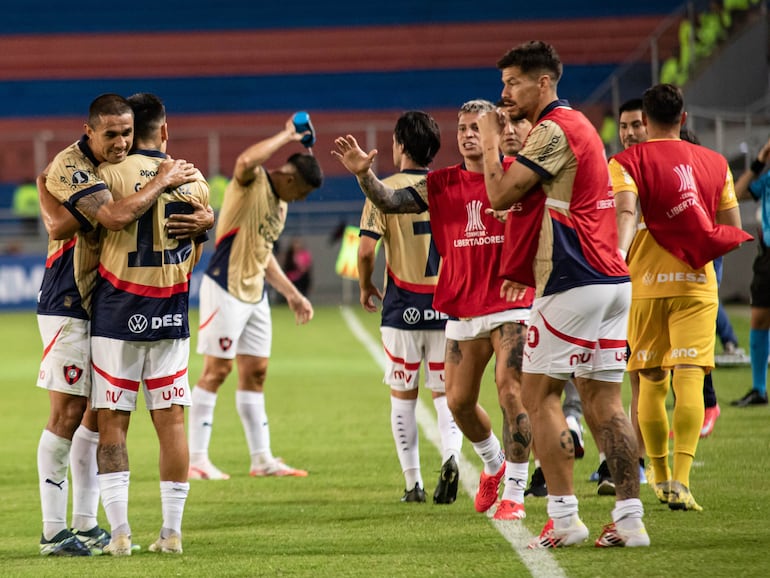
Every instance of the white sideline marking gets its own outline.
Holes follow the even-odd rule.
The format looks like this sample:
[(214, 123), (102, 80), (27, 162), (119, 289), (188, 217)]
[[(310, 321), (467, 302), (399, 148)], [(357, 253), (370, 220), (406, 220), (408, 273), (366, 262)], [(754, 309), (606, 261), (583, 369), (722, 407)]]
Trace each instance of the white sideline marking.
[[(534, 537), (522, 523), (493, 520), (491, 511), (486, 514), (493, 525), (511, 546), (534, 577), (566, 578), (566, 575), (548, 550), (531, 550), (526, 547)], [(381, 368), (385, 369), (385, 356), (380, 343), (375, 341), (363, 326), (349, 307), (341, 306), (341, 314), (351, 332), (368, 351)], [(418, 398), (416, 409), (416, 419), (424, 434), (440, 452), (440, 435), (435, 419), (422, 400)], [(459, 461), (460, 484), (467, 495), (472, 497), (476, 494), (480, 472), (462, 454)]]

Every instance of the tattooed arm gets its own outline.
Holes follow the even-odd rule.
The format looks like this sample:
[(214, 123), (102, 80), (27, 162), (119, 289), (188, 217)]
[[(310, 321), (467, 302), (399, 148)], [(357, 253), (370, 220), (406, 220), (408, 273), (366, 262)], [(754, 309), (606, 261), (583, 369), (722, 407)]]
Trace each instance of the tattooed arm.
[(113, 200), (112, 193), (107, 189), (103, 189), (93, 194), (88, 195), (79, 200), (76, 205), (77, 209), (84, 214), (95, 219), (109, 230), (121, 230), (127, 225), (135, 221), (149, 209), (164, 190), (176, 187), (195, 180), (197, 172), (193, 165), (181, 159), (163, 161), (158, 167), (157, 175), (135, 194), (126, 197), (117, 201)]
[(425, 210), (425, 206), (421, 205), (411, 189), (407, 188), (397, 189), (392, 189), (379, 180), (371, 169), (378, 150), (374, 149), (367, 154), (361, 149), (353, 136), (348, 135), (344, 137), (338, 137), (335, 141), (336, 149), (331, 152), (357, 179), (361, 189), (370, 200), (381, 210), (386, 213), (419, 213)]

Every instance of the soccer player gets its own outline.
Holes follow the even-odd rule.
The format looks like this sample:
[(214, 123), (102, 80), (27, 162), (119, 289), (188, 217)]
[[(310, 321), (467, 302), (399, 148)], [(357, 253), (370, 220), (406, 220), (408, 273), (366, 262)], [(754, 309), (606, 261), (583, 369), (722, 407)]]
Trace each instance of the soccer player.
[(751, 293), (751, 311), (749, 344), (752, 379), (752, 388), (742, 397), (730, 403), (736, 407), (763, 406), (768, 404), (767, 387), (767, 362), (770, 351), (770, 252), (767, 247), (770, 242), (770, 173), (763, 173), (770, 154), (770, 139), (760, 150), (750, 169), (744, 172), (735, 184), (736, 194), (740, 200), (751, 199), (761, 202), (761, 227), (757, 245), (758, 251), (753, 263), (753, 275), (750, 289)]
[[(502, 280), (497, 273), (502, 251), (505, 225), (492, 214), (484, 188), (478, 120), (484, 112), (495, 109), (491, 102), (479, 99), (464, 103), (458, 113), (457, 143), (463, 163), (431, 172), (411, 186), (394, 189), (379, 181), (370, 169), (377, 150), (365, 153), (351, 135), (337, 138), (332, 152), (357, 179), (365, 195), (384, 213), (421, 213), (430, 208), (430, 225), (442, 262), (432, 307), (449, 316), (446, 326), (445, 378), (447, 402), (457, 424), (484, 463), (474, 505), (477, 511), (486, 512), (497, 502), (500, 482), (505, 476), (505, 487), (494, 517), (499, 520), (517, 520), (525, 517), (524, 500), (531, 436), (529, 420), (521, 400), (520, 378), (521, 355), (532, 296), (531, 291), (515, 296), (502, 293)], [(495, 357), (495, 376), (499, 403), (503, 413), (503, 448), (492, 430), (489, 416), (477, 401), (483, 373), (493, 353)]]
[[(673, 510), (701, 510), (690, 491), (690, 472), (704, 418), (703, 375), (713, 368), (714, 331), (718, 304), (716, 275), (711, 261), (750, 237), (740, 230), (740, 217), (731, 174), (726, 159), (712, 150), (680, 140), (680, 128), (686, 118), (682, 93), (676, 86), (661, 84), (644, 91), (643, 106), (649, 140), (613, 156), (610, 166), (618, 216), (618, 247), (627, 256), (633, 284), (628, 336), (631, 353), (627, 370), (640, 372), (639, 422), (654, 471), (654, 490), (659, 499)], [(669, 425), (665, 403), (669, 388), (670, 370), (674, 370), (672, 382), (676, 399), (673, 418), (674, 442), (673, 473), (668, 463)], [(642, 223), (637, 227), (637, 203), (641, 210)]]
[[(525, 408), (530, 412), (534, 439), (549, 492), (547, 509), (550, 520), (529, 547), (546, 549), (584, 542), (589, 532), (578, 516), (578, 502), (573, 489), (574, 446), (560, 404), (564, 384), (573, 373), (588, 425), (605, 449), (618, 492), (612, 523), (605, 527), (596, 545), (646, 546), (650, 542), (642, 521), (636, 445), (631, 424), (623, 409), (620, 392), (625, 366), (625, 340), (630, 291), (628, 271), (618, 250), (612, 199), (607, 187), (609, 178), (602, 140), (588, 120), (557, 97), (556, 87), (562, 73), (562, 64), (553, 47), (537, 40), (513, 48), (498, 61), (503, 83), (503, 111), (486, 114), (480, 121), (486, 189), (493, 209), (504, 210), (536, 199), (541, 215), (536, 252), (524, 251), (529, 256), (507, 271), (507, 290), (519, 291), (534, 277), (536, 292), (524, 353), (522, 387)], [(528, 119), (534, 125), (515, 163), (505, 172), (497, 153), (505, 113)], [(516, 249), (506, 237), (509, 252)]]
[[(184, 426), (184, 406), (191, 404), (187, 369), (189, 356), (188, 300), (190, 275), (199, 258), (205, 238), (177, 240), (169, 235), (165, 225), (169, 214), (193, 211), (187, 200), (192, 198), (202, 205), (208, 205), (208, 184), (198, 171), (193, 181), (164, 191), (149, 210), (136, 222), (118, 231), (109, 231), (103, 239), (97, 279), (93, 294), (93, 314), (91, 328), (93, 379), (92, 406), (97, 409), (100, 436), (97, 454), (99, 470), (98, 480), (104, 508), (111, 526), (112, 539), (104, 551), (114, 556), (131, 555), (131, 531), (128, 519), (128, 492), (130, 476), (126, 438), (132, 412), (136, 410), (138, 394), (141, 385), (160, 444), (160, 489), (162, 509), (162, 525), (158, 540), (150, 546), (150, 551), (182, 553), (181, 528), (183, 511), (189, 488), (187, 477), (189, 458)], [(124, 163), (100, 166), (100, 174), (115, 196), (128, 196), (151, 179), (166, 156), (168, 137), (165, 108), (157, 96), (140, 92), (128, 98), (135, 117), (134, 147)]]
[[(382, 301), (381, 335), (387, 357), (384, 380), (390, 387), (392, 431), (406, 486), (402, 502), (425, 502), (425, 492), (421, 473), (416, 414), (420, 366), (424, 364), (426, 388), (430, 389), (437, 414), (441, 441), (442, 465), (438, 483), (433, 496), (434, 503), (450, 504), (455, 501), (459, 482), (458, 464), (461, 451), (462, 433), (455, 423), (447, 404), (444, 373), (445, 332), (446, 316), (433, 310), (433, 298), (440, 265), (440, 258), (432, 238), (428, 213), (414, 214), (384, 214), (367, 198), (361, 215), (358, 266), (361, 305), (366, 311), (376, 312), (375, 298)], [(393, 134), (393, 163), (400, 171), (382, 181), (388, 186), (396, 188), (408, 186), (425, 178), (429, 166), (440, 147), (440, 132), (437, 122), (423, 111), (409, 111), (399, 116)], [(384, 246), (386, 263), (385, 290), (384, 296), (372, 279), (374, 269), (377, 243), (381, 238)]]
[[(86, 410), (91, 388), (89, 329), (91, 297), (98, 262), (100, 225), (118, 230), (142, 215), (167, 186), (185, 183), (193, 167), (184, 161), (166, 162), (159, 168), (157, 176), (131, 198), (115, 201), (105, 183), (98, 175), (97, 167), (101, 162), (116, 163), (125, 160), (133, 138), (133, 112), (124, 97), (105, 93), (91, 103), (83, 137), (59, 153), (38, 180), (43, 219), (49, 233), (48, 256), (37, 309), (39, 327), (44, 349), (37, 385), (49, 391), (49, 418), (38, 445), (38, 468), (43, 519), (43, 533), (40, 544), (40, 555), (75, 556), (100, 554), (111, 536), (96, 525), (99, 494), (96, 476), (96, 448), (98, 441), (96, 414)], [(72, 531), (66, 525), (68, 493), (68, 462), (72, 463), (73, 493)]]
[(197, 351), (205, 356), (203, 371), (193, 390), (189, 424), (190, 460), (190, 479), (226, 479), (230, 478), (211, 463), (208, 454), (218, 390), (231, 371), (234, 358), (238, 366), (236, 405), (245, 433), (251, 458), (250, 476), (307, 476), (307, 471), (289, 466), (272, 455), (265, 403), (264, 387), (271, 347), (272, 330), (269, 304), (265, 287), (266, 281), (286, 298), (298, 324), (308, 323), (313, 317), (312, 305), (287, 278), (271, 251), (285, 225), (288, 203), (303, 199), (322, 184), (322, 172), (317, 160), (310, 154), (295, 153), (280, 167), (269, 171), (263, 166), (278, 150), (291, 143), (299, 142), (306, 133), (298, 133), (290, 118), (280, 132), (245, 149), (237, 158), (232, 179), (226, 191), (216, 230), (216, 249), (201, 283), (200, 298), (200, 327)]

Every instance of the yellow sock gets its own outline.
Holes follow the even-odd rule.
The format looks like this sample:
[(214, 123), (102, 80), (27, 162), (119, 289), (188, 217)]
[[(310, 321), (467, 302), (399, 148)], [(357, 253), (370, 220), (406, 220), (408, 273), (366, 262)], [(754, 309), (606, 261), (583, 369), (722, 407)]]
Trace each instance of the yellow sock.
[(671, 479), (671, 474), (668, 464), (668, 441), (669, 429), (665, 403), (668, 391), (669, 378), (667, 373), (665, 378), (659, 381), (653, 381), (640, 374), (640, 389), (638, 409), (639, 423), (648, 455), (651, 460), (654, 470), (655, 482), (659, 483)]
[(679, 481), (689, 488), (689, 477), (697, 446), (704, 417), (703, 385), (704, 371), (699, 367), (685, 367), (674, 370), (673, 384), (676, 400), (673, 415), (674, 445), (673, 470), (673, 479)]

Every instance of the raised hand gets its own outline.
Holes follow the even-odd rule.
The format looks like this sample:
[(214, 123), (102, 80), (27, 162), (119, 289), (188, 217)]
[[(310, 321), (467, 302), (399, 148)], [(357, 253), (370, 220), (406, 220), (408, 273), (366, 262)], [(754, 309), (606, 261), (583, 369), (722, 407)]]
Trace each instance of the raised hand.
[(348, 171), (355, 175), (362, 175), (366, 173), (371, 169), (374, 159), (378, 153), (377, 149), (374, 149), (367, 154), (361, 149), (356, 140), (351, 134), (344, 137), (339, 137), (334, 140), (336, 150), (331, 151), (332, 156), (338, 159)]

